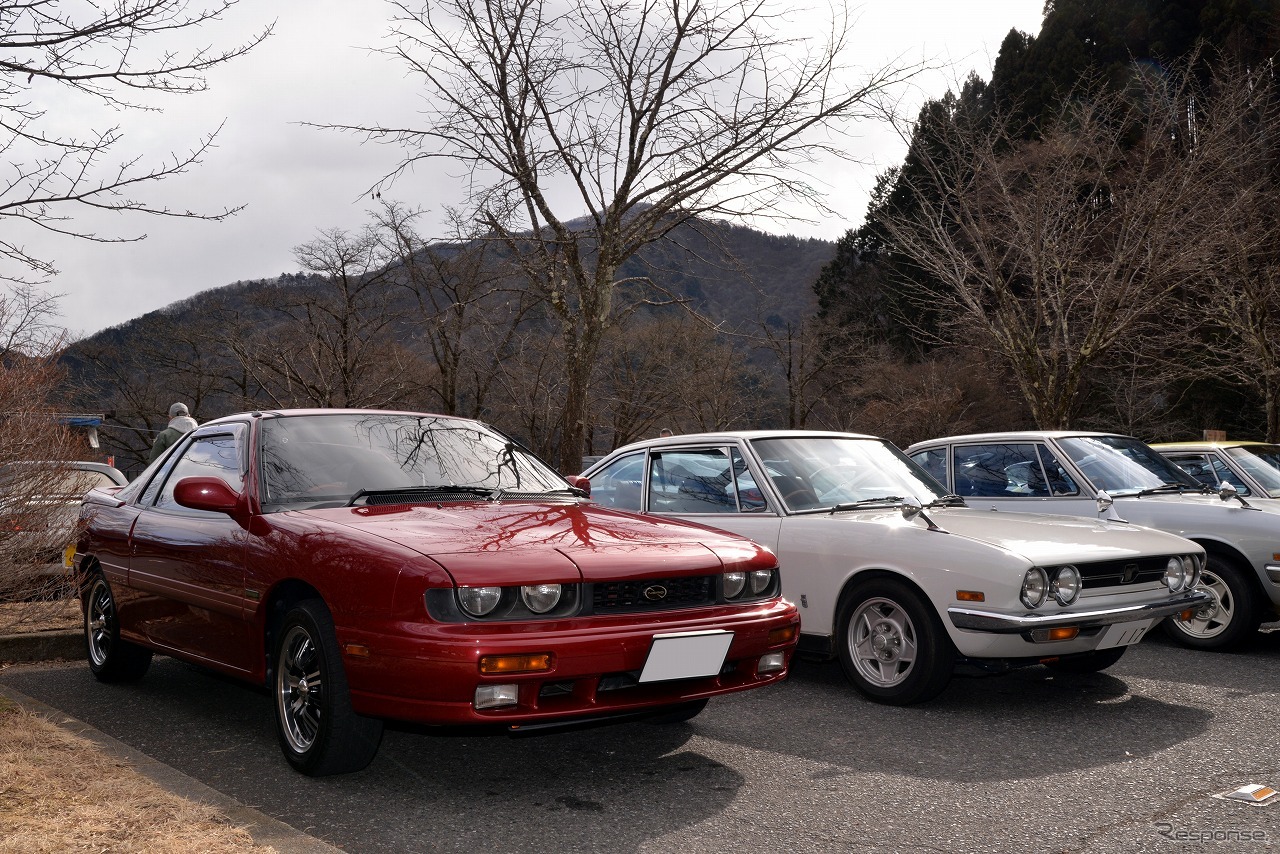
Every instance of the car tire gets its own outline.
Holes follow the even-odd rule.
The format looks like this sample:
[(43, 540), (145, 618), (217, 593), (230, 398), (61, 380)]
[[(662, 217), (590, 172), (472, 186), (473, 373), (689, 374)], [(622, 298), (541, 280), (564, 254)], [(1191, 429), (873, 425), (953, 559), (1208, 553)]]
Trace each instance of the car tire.
[(310, 776), (323, 776), (357, 771), (366, 767), (377, 752), (383, 732), (383, 721), (356, 714), (351, 708), (349, 687), (341, 659), (332, 617), (322, 600), (313, 599), (300, 602), (287, 612), (275, 634), (272, 679), (276, 728), (281, 748), (288, 762), (297, 770)]
[(1119, 661), (1127, 649), (1126, 645), (1070, 656), (1046, 663), (1048, 667), (1061, 672), (1077, 674), (1083, 674), (1099, 672), (1110, 667)]
[(695, 717), (705, 709), (708, 703), (708, 698), (690, 701), (669, 707), (665, 710), (654, 715), (648, 719), (650, 723), (666, 725), (680, 723), (688, 721)]
[(135, 681), (143, 677), (149, 668), (153, 657), (152, 650), (121, 639), (119, 619), (113, 594), (107, 581), (101, 573), (95, 572), (87, 582), (83, 598), (84, 628), (88, 663), (91, 672), (99, 681), (110, 683)]
[(1262, 621), (1250, 579), (1236, 564), (1212, 553), (1208, 558), (1199, 586), (1214, 595), (1214, 602), (1196, 612), (1190, 621), (1183, 621), (1174, 616), (1163, 621), (1166, 633), (1181, 645), (1194, 649), (1211, 650), (1229, 649), (1238, 646), (1253, 635)]
[(908, 705), (929, 700), (941, 692), (951, 680), (956, 656), (955, 649), (931, 606), (906, 584), (892, 579), (877, 579), (857, 586), (846, 597), (838, 613), (836, 645), (839, 659), (845, 673), (857, 690), (873, 701), (890, 705)]

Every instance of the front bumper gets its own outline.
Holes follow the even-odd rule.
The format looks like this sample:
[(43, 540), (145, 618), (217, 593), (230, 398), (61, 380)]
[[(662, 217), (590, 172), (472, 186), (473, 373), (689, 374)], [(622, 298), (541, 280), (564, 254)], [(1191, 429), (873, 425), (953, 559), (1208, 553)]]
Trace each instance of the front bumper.
[[(344, 656), (355, 711), (361, 714), (428, 724), (501, 724), (509, 727), (573, 721), (644, 711), (776, 683), (785, 677), (798, 637), (799, 615), (794, 604), (776, 599), (748, 609), (720, 607), (606, 619), (550, 621), (544, 626), (517, 625), (437, 624), (417, 627), (417, 635), (340, 631), (340, 645), (346, 649), (356, 644), (370, 651), (366, 657)], [(726, 629), (734, 635), (720, 673), (705, 677), (641, 683), (635, 678), (644, 665), (655, 634)], [(482, 656), (545, 653), (555, 656), (552, 671), (503, 675), (480, 674), (477, 663)], [(478, 710), (473, 705), (477, 686), (517, 683), (520, 696), (515, 706)], [(759, 674), (756, 667), (762, 654), (784, 652), (785, 664), (781, 670)], [(770, 641), (771, 631), (796, 626), (789, 642)]]
[(1213, 603), (1213, 598), (1207, 591), (1193, 590), (1184, 594), (1158, 602), (1081, 611), (1066, 611), (1049, 614), (1010, 614), (953, 606), (948, 608), (948, 615), (953, 625), (959, 630), (998, 634), (1019, 634), (1034, 630), (1061, 627), (1076, 627), (1086, 629), (1145, 619), (1161, 619), (1189, 609), (1195, 610)]

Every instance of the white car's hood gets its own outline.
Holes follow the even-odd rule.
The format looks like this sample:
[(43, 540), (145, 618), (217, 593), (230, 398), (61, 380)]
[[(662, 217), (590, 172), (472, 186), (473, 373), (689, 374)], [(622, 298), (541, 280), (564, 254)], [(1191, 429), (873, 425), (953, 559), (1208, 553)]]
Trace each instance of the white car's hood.
[(1200, 553), (1200, 546), (1173, 534), (1122, 522), (1067, 516), (988, 511), (966, 508), (939, 508), (926, 511), (936, 524), (951, 534), (999, 546), (1024, 557), (1038, 565), (1080, 561), (1121, 560), (1145, 555)]

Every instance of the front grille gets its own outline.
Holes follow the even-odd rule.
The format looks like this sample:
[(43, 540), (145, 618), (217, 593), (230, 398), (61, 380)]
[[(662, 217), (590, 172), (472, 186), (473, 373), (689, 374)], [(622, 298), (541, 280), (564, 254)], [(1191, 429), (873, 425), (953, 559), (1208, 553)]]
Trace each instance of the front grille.
[(1169, 556), (1158, 556), (1129, 559), (1075, 564), (1081, 575), (1084, 589), (1091, 589), (1127, 586), (1161, 581), (1164, 576)]
[(703, 575), (690, 577), (600, 582), (592, 584), (592, 598), (593, 610), (595, 614), (690, 608), (715, 603), (714, 576)]

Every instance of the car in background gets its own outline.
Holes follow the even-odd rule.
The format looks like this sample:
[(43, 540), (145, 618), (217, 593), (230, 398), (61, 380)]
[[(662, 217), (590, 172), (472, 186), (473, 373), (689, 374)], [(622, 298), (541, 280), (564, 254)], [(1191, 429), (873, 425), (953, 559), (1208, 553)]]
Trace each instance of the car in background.
[(1216, 491), (1226, 482), (1241, 496), (1254, 500), (1280, 499), (1280, 445), (1261, 442), (1233, 441), (1154, 443), (1153, 448), (1176, 464), (1200, 483)]
[(208, 422), (184, 436), (128, 486), (93, 490), (85, 499), (77, 559), (90, 670), (102, 682), (140, 679), (157, 651), (269, 688), (281, 750), (292, 767), (311, 776), (359, 770), (373, 760), (386, 719), (428, 724), (492, 725), (519, 732), (656, 714), (674, 722), (696, 716), (710, 697), (766, 686), (784, 679), (797, 641), (798, 609), (781, 597), (776, 556), (743, 537), (671, 520), (646, 519), (596, 506), (512, 439), (475, 420), (417, 413), (351, 410), (293, 410), (240, 414)]
[(78, 521), (82, 498), (92, 488), (124, 485), (128, 481), (119, 470), (107, 464), (85, 461), (13, 461), (0, 468), (0, 523), (11, 538), (6, 550), (15, 560), (40, 567), (43, 576), (68, 574), (73, 561)]
[(1096, 671), (1111, 665), (1156, 622), (1177, 614), (1189, 616), (1212, 600), (1196, 586), (1205, 551), (1184, 538), (1120, 523), (972, 510), (886, 440), (865, 435), (835, 432), (766, 430), (673, 436), (639, 442), (617, 449), (569, 482), (590, 489), (593, 500), (606, 507), (662, 518), (688, 519), (746, 536), (772, 549), (780, 559), (784, 595), (801, 606), (801, 650), (837, 657), (852, 685), (872, 700), (898, 706), (923, 701), (941, 693), (959, 663), (991, 671), (1042, 663), (1070, 672)]
[(917, 443), (906, 449), (909, 456), (973, 506), (991, 510), (1045, 513), (1116, 519), (1168, 531), (1193, 540), (1207, 550), (1207, 565), (1201, 582), (1214, 599), (1190, 620), (1168, 620), (1166, 627), (1173, 638), (1186, 646), (1203, 649), (1231, 648), (1249, 639), (1267, 616), (1280, 608), (1280, 502), (1248, 502), (1233, 489), (1212, 491), (1149, 446), (1135, 438), (1107, 433), (1066, 431), (1022, 431), (953, 436)]

